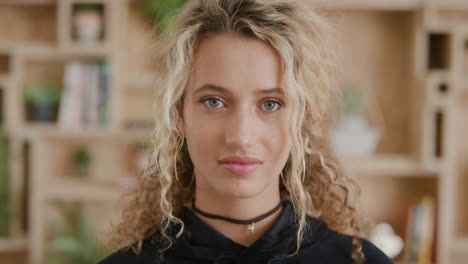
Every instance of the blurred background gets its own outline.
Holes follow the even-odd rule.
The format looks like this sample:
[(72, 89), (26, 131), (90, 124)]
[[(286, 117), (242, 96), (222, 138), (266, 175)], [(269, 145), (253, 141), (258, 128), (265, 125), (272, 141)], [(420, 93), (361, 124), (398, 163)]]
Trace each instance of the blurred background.
[[(173, 16), (185, 0), (0, 0), (0, 263), (95, 263), (109, 253), (102, 247), (103, 233), (119, 218), (119, 209), (115, 206), (121, 194), (133, 188), (148, 159), (149, 138), (152, 126), (152, 98), (155, 85), (150, 51), (158, 48), (154, 46), (154, 32), (161, 29), (170, 30)], [(344, 101), (340, 109), (342, 115), (332, 134), (332, 145), (342, 161), (345, 170), (361, 187), (361, 201), (357, 207), (365, 217), (361, 227), (365, 235), (397, 263), (467, 263), (468, 249), (468, 140), (468, 0), (302, 0), (323, 13), (333, 25), (339, 63), (338, 80), (344, 91)]]

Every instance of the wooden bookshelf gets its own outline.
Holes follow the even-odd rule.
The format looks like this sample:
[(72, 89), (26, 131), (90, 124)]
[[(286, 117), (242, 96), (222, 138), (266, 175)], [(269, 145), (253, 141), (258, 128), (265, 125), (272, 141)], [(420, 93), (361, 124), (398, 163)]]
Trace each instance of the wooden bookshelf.
[(342, 161), (343, 166), (348, 169), (348, 173), (356, 178), (369, 177), (377, 177), (381, 176), (386, 177), (390, 176), (393, 177), (418, 177), (427, 178), (438, 177), (439, 173), (437, 170), (433, 170), (424, 167), (414, 160), (403, 155), (380, 154), (368, 159), (360, 158), (362, 159), (346, 159)]
[[(139, 0), (3, 0), (0, 4), (0, 96), (4, 124), (10, 136), (11, 154), (11, 189), (18, 201), (19, 210), (15, 213), (10, 237), (0, 239), (0, 262), (34, 263), (43, 257), (43, 245), (47, 244), (51, 231), (49, 220), (59, 212), (53, 202), (61, 201), (70, 203), (81, 201), (88, 207), (96, 231), (109, 228), (106, 220), (115, 219), (116, 211), (111, 209), (124, 190), (120, 185), (123, 179), (135, 173), (129, 164), (135, 144), (148, 140), (151, 134), (151, 106), (155, 82), (151, 52), (154, 48), (152, 23), (142, 14)], [(468, 168), (465, 164), (468, 157), (468, 124), (465, 119), (468, 112), (468, 58), (465, 43), (468, 39), (468, 2), (463, 0), (366, 0), (347, 1), (302, 0), (322, 10), (332, 21), (336, 30), (337, 54), (340, 60), (339, 78), (353, 81), (373, 91), (381, 108), (387, 127), (386, 133), (380, 140), (374, 156), (367, 158), (346, 158), (342, 160), (344, 170), (361, 185), (362, 200), (358, 207), (372, 224), (382, 221), (390, 223), (400, 236), (405, 228), (405, 206), (428, 195), (435, 198), (437, 203), (437, 263), (461, 263), (468, 258), (468, 210), (465, 203), (468, 197), (465, 191), (468, 186)], [(74, 61), (89, 62), (108, 62), (111, 66), (108, 83), (108, 123), (102, 127), (83, 127), (79, 129), (62, 129), (58, 122), (40, 123), (28, 119), (22, 92), (26, 83), (34, 81), (47, 81), (64, 82), (66, 65)], [(77, 40), (72, 21), (75, 5), (87, 2), (102, 4), (103, 16), (103, 33), (98, 42), (85, 45)], [(70, 165), (74, 151), (80, 146), (86, 146), (96, 161), (88, 178), (76, 177)], [(397, 258), (395, 263), (409, 263)]]

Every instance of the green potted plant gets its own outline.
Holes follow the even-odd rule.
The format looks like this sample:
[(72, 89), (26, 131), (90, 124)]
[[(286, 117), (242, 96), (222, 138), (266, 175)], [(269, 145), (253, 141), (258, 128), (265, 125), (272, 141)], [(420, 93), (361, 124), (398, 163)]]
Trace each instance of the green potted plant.
[(54, 223), (51, 225), (53, 229), (55, 236), (51, 242), (47, 243), (46, 252), (46, 258), (42, 260), (42, 263), (47, 264), (63, 263), (72, 264), (94, 263), (98, 263), (102, 258), (106, 256), (106, 252), (102, 252), (99, 247), (97, 238), (93, 229), (84, 211), (82, 204), (78, 203), (67, 205), (63, 203), (58, 203), (58, 206), (63, 213), (65, 222), (64, 224)]
[(52, 83), (43, 82), (31, 83), (26, 85), (24, 91), (24, 96), (31, 121), (46, 122), (55, 121), (57, 118), (57, 114), (59, 102), (60, 101), (61, 91), (58, 85)]
[(79, 147), (81, 148), (77, 149), (74, 155), (74, 161), (75, 167), (79, 176), (88, 176), (89, 174), (90, 167), (91, 161), (91, 155), (89, 151), (89, 150), (84, 147)]
[(164, 30), (170, 30), (173, 24), (175, 16), (180, 8), (184, 6), (188, 0), (173, 0), (169, 1), (153, 0), (145, 0), (143, 7), (145, 12), (150, 19), (157, 22), (160, 27)]
[(78, 41), (84, 43), (93, 43), (100, 40), (102, 36), (103, 28), (103, 5), (96, 3), (81, 3), (79, 4), (75, 4), (73, 10), (73, 22), (75, 35)]

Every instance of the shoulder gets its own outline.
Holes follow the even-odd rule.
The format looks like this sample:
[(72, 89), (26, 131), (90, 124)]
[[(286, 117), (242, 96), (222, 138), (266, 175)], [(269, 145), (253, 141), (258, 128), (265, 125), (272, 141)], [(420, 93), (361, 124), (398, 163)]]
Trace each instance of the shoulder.
[(389, 264), (393, 263), (391, 259), (384, 253), (372, 243), (369, 240), (361, 238), (362, 239), (359, 239), (363, 246), (363, 251), (366, 259), (365, 263), (370, 264), (378, 263)]
[[(308, 246), (310, 249), (314, 248), (319, 252), (321, 256), (328, 259), (330, 258), (342, 261), (349, 258), (354, 247), (352, 243), (352, 236), (338, 232), (329, 228), (326, 223), (319, 219), (311, 219), (319, 224), (315, 224), (316, 228), (312, 229), (307, 236), (308, 236)], [(362, 244), (362, 248), (365, 258), (364, 264), (391, 264), (393, 263), (391, 259), (371, 242), (363, 237), (358, 237), (359, 242)]]
[(132, 263), (139, 264), (152, 264), (154, 257), (149, 247), (144, 246), (139, 254), (137, 254), (131, 249), (119, 249), (103, 259), (97, 264), (128, 264)]

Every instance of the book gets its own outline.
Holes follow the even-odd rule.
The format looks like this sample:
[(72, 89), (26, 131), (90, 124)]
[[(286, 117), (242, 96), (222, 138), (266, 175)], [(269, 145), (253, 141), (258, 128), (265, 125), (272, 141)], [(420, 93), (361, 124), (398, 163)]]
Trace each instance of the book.
[(435, 263), (436, 239), (436, 200), (431, 196), (423, 196), (421, 199), (414, 203), (410, 203), (406, 206), (404, 236), (404, 241), (405, 245), (404, 248), (403, 261), (411, 263), (426, 264)]
[(103, 72), (103, 63), (91, 63), (72, 61), (65, 66), (64, 83), (64, 90), (62, 94), (59, 112), (59, 116), (58, 121), (59, 127), (66, 129), (79, 129), (85, 127), (106, 125), (107, 117), (108, 86), (107, 77), (107, 72)]

